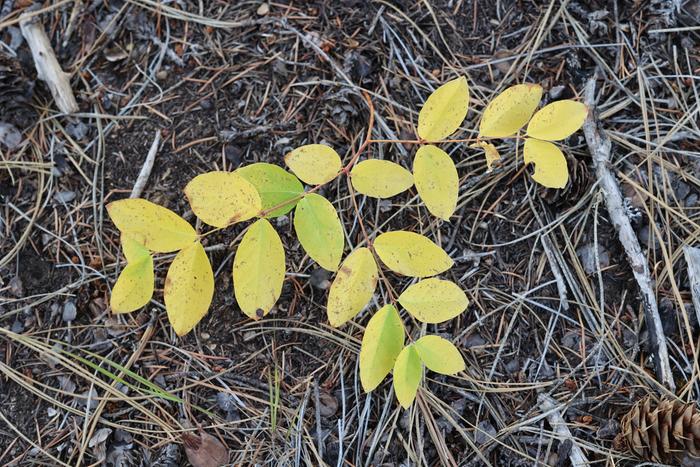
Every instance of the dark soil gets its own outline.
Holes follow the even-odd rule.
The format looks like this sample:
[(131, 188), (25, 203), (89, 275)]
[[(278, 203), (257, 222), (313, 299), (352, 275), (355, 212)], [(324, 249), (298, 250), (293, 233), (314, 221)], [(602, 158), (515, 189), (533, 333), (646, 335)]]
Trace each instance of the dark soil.
[[(435, 222), (411, 190), (387, 201), (359, 198), (369, 231), (410, 230), (425, 233), (443, 246), (457, 264), (444, 277), (459, 283), (470, 297), (470, 309), (452, 321), (424, 328), (407, 318), (407, 330), (416, 338), (423, 330), (450, 338), (463, 352), (468, 370), (454, 378), (428, 372), (418, 400), (408, 412), (398, 407), (389, 379), (369, 396), (360, 387), (356, 356), (372, 306), (339, 330), (327, 325), (325, 273), (305, 255), (294, 235), (291, 215), (272, 221), (286, 247), (288, 275), (277, 307), (262, 321), (250, 321), (237, 306), (231, 286), (232, 256), (244, 226), (235, 226), (204, 238), (216, 276), (216, 293), (209, 312), (193, 332), (179, 339), (169, 326), (162, 299), (163, 280), (172, 255), (157, 255), (155, 300), (140, 313), (113, 315), (108, 296), (121, 266), (119, 233), (106, 214), (105, 204), (129, 196), (157, 131), (163, 140), (143, 196), (197, 222), (181, 190), (197, 174), (263, 161), (283, 165), (283, 155), (297, 146), (319, 141), (333, 146), (346, 162), (365, 136), (369, 113), (360, 89), (369, 91), (378, 117), (373, 136), (378, 139), (413, 139), (419, 106), (435, 86), (461, 73), (469, 78), (473, 103), (460, 135), (472, 137), (485, 104), (506, 86), (523, 82), (541, 83), (547, 101), (581, 97), (585, 81), (599, 68), (599, 115), (614, 144), (613, 164), (652, 273), (681, 400), (696, 401), (700, 391), (695, 349), (698, 329), (681, 247), (697, 243), (699, 180), (697, 119), (682, 119), (697, 108), (699, 2), (691, 0), (674, 10), (671, 2), (570, 2), (565, 5), (525, 1), (273, 2), (266, 13), (259, 2), (169, 2), (156, 8), (146, 1), (67, 3), (40, 15), (64, 70), (69, 71), (81, 114), (59, 117), (45, 83), (37, 81), (26, 42), (11, 46), (17, 18), (28, 2), (5, 1), (0, 31), (13, 67), (0, 68), (0, 109), (24, 137), (16, 149), (0, 145), (0, 321), (0, 370), (0, 464), (94, 465), (187, 465), (181, 432), (201, 428), (227, 444), (234, 465), (568, 465), (572, 442), (581, 448), (591, 462), (634, 466), (640, 459), (612, 448), (618, 420), (645, 394), (665, 394), (656, 377), (637, 285), (605, 206), (583, 135), (579, 132), (564, 141), (571, 179), (564, 190), (548, 190), (534, 184), (514, 145), (503, 144), (504, 165), (488, 174), (481, 154), (463, 144), (445, 144), (461, 176), (460, 205), (452, 222)], [(363, 239), (344, 179), (320, 192), (335, 203), (353, 246)], [(572, 437), (563, 442), (540, 411), (538, 396), (544, 394), (558, 401)], [(414, 146), (398, 144), (372, 145), (368, 156), (385, 158), (411, 168)], [(555, 268), (565, 277), (568, 309), (556, 284)], [(387, 274), (397, 292), (411, 282), (404, 277)], [(373, 305), (381, 305), (389, 293), (382, 285)], [(170, 399), (154, 395), (149, 383), (170, 393)], [(587, 269), (596, 244), (601, 261)], [(119, 373), (124, 365), (132, 372), (115, 379), (104, 371)], [(655, 30), (691, 26), (696, 29), (661, 32)]]

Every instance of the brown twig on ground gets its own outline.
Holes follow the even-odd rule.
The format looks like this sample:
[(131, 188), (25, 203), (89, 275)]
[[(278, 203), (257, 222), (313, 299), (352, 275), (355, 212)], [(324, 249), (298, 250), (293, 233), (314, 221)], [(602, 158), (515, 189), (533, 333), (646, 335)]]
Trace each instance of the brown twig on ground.
[(143, 165), (140, 171), (129, 198), (138, 198), (140, 197), (147, 182), (153, 167), (156, 155), (160, 144), (161, 136), (160, 131), (156, 131), (155, 136), (148, 153)]
[(585, 90), (585, 102), (589, 109), (589, 113), (583, 127), (586, 141), (592, 156), (597, 178), (602, 190), (610, 219), (616, 230), (620, 241), (624, 248), (633, 273), (640, 290), (643, 306), (651, 343), (654, 354), (656, 373), (662, 384), (668, 387), (672, 391), (676, 390), (670, 365), (666, 341), (647, 262), (643, 254), (637, 237), (633, 229), (629, 218), (625, 210), (619, 185), (609, 167), (611, 152), (611, 141), (598, 127), (598, 121), (594, 112), (595, 104), (595, 86), (597, 72), (587, 82)]

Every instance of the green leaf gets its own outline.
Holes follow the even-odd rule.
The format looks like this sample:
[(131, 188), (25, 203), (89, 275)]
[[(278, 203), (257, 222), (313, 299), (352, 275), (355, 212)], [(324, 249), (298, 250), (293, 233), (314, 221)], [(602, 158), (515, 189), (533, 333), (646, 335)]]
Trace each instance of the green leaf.
[(582, 103), (571, 100), (561, 100), (552, 103), (539, 110), (532, 118), (528, 124), (527, 135), (537, 139), (553, 141), (565, 139), (582, 127), (588, 112), (588, 108)]
[(405, 335), (403, 324), (395, 307), (391, 305), (385, 305), (371, 318), (365, 330), (359, 356), (360, 379), (365, 392), (369, 392), (376, 388), (391, 370), (399, 353), (403, 347)]
[(197, 238), (196, 232), (190, 224), (172, 211), (144, 199), (136, 198), (116, 201), (106, 205), (110, 217), (118, 229), (136, 242), (152, 251), (164, 253), (176, 251), (192, 244)]
[(558, 147), (552, 143), (531, 138), (526, 138), (523, 152), (525, 165), (531, 163), (535, 164), (535, 170), (532, 178), (540, 184), (548, 188), (564, 188), (568, 181), (568, 170), (566, 158)]
[(399, 303), (419, 321), (427, 323), (440, 323), (456, 317), (468, 307), (468, 300), (463, 290), (455, 282), (433, 278), (428, 278), (408, 287), (399, 297)]
[(233, 266), (233, 279), (234, 295), (241, 310), (252, 319), (259, 319), (268, 313), (280, 296), (285, 275), (285, 255), (281, 239), (267, 219), (260, 219), (251, 225), (243, 237), (235, 255)]
[(146, 248), (126, 235), (122, 235), (122, 245), (127, 261), (127, 265), (120, 274), (112, 290), (110, 301), (110, 307), (114, 313), (127, 313), (141, 308), (150, 302), (154, 289), (154, 269), (152, 256)]
[(210, 306), (214, 291), (214, 278), (212, 268), (202, 244), (198, 241), (179, 252), (169, 267), (164, 286), (164, 300), (169, 320), (177, 335), (181, 336), (189, 332), (206, 314)]
[(414, 346), (415, 345), (407, 345), (399, 354), (394, 365), (393, 376), (393, 382), (394, 388), (397, 398), (404, 409), (407, 409), (415, 399), (416, 393), (422, 377), (422, 367), (420, 358)]
[(297, 177), (276, 165), (267, 163), (256, 163), (241, 167), (235, 171), (235, 172), (252, 184), (257, 190), (261, 199), (261, 210), (267, 210), (287, 202), (284, 206), (274, 210), (269, 213), (265, 218), (272, 218), (284, 215), (293, 209), (299, 200), (304, 191), (303, 186)]
[(374, 248), (382, 262), (391, 270), (400, 274), (413, 277), (426, 277), (436, 275), (452, 267), (453, 263), (445, 251), (425, 236), (410, 231), (394, 231), (381, 234), (374, 240)]
[(417, 352), (420, 358), (427, 368), (437, 373), (448, 375), (453, 375), (465, 369), (465, 363), (458, 349), (452, 343), (441, 337), (434, 335), (428, 335), (421, 338), (414, 344)]
[(413, 176), (410, 172), (399, 165), (389, 161), (374, 159), (369, 159), (359, 163), (351, 170), (351, 179), (353, 187), (360, 193), (370, 197), (381, 198), (388, 198), (396, 195), (410, 188), (413, 184)]
[(256, 188), (244, 178), (234, 172), (215, 171), (197, 175), (186, 186), (184, 190), (186, 196), (195, 215), (207, 224), (221, 228), (253, 218), (258, 214), (261, 208), (261, 200)]
[(298, 203), (294, 218), (294, 227), (300, 242), (306, 252), (322, 267), (331, 271), (336, 271), (340, 262), (344, 247), (344, 234), (341, 222), (335, 209), (331, 203), (323, 197), (314, 193), (309, 193)]
[(416, 188), (427, 209), (435, 216), (447, 221), (454, 212), (457, 204), (459, 184), (459, 178), (454, 163), (447, 153), (435, 146), (429, 145), (419, 147), (414, 160), (413, 170)]
[(534, 84), (519, 84), (507, 89), (491, 101), (484, 111), (480, 124), (479, 133), (480, 137), (505, 137), (513, 135), (528, 122), (540, 101), (542, 92), (541, 86)]
[(330, 181), (336, 177), (341, 169), (341, 160), (336, 151), (328, 146), (320, 144), (310, 144), (295, 149), (285, 156), (285, 162), (292, 172), (304, 182), (311, 185), (319, 185)]
[(373, 296), (378, 277), (378, 272), (375, 260), (368, 248), (358, 248), (349, 254), (341, 266), (330, 288), (327, 307), (327, 311), (330, 324), (335, 327), (342, 325), (355, 316), (366, 306)]
[(418, 123), (418, 136), (427, 141), (439, 141), (449, 136), (457, 130), (465, 118), (468, 111), (469, 97), (469, 88), (465, 77), (461, 76), (444, 84), (438, 88), (428, 97), (419, 114)]

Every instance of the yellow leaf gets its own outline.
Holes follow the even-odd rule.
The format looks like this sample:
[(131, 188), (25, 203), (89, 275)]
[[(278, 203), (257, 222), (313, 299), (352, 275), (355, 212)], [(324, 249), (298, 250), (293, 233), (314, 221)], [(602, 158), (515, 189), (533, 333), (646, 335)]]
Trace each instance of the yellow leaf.
[(561, 140), (566, 138), (581, 128), (587, 115), (588, 111), (587, 107), (582, 103), (571, 100), (560, 100), (547, 105), (537, 112), (530, 121), (527, 128), (527, 135), (534, 138), (552, 141)]
[(330, 324), (335, 327), (342, 325), (355, 316), (366, 306), (373, 296), (378, 277), (378, 273), (376, 263), (369, 249), (363, 247), (355, 250), (348, 255), (339, 270), (330, 288), (327, 307), (327, 311)]
[(153, 294), (154, 286), (154, 272), (152, 256), (146, 248), (127, 236), (122, 235), (122, 246), (128, 264), (120, 274), (112, 290), (110, 301), (110, 307), (114, 313), (127, 313), (141, 308), (149, 302)]
[(144, 199), (137, 198), (116, 201), (107, 205), (107, 210), (111, 219), (119, 230), (150, 250), (163, 253), (176, 251), (192, 244), (196, 239), (196, 233), (192, 226), (179, 216), (170, 210)]
[(394, 388), (397, 398), (404, 409), (408, 409), (414, 400), (419, 385), (422, 377), (422, 367), (420, 358), (414, 346), (415, 345), (407, 345), (399, 354), (396, 360), (393, 371), (393, 382)]
[(434, 335), (428, 335), (421, 338), (414, 344), (417, 352), (420, 358), (427, 368), (437, 373), (448, 375), (453, 375), (465, 369), (465, 363), (458, 349), (452, 343), (441, 337)]
[(487, 167), (487, 173), (492, 171), (495, 164), (500, 162), (501, 158), (499, 153), (497, 149), (493, 144), (482, 141), (480, 141), (469, 146), (475, 148), (482, 148), (486, 159)]
[(326, 183), (335, 178), (338, 174), (341, 168), (341, 161), (340, 157), (335, 150), (328, 146), (320, 144), (310, 144), (295, 149), (285, 156), (285, 163), (297, 177), (306, 183), (312, 185), (317, 185)]
[(168, 269), (164, 289), (164, 300), (169, 320), (177, 335), (181, 336), (189, 332), (206, 314), (210, 306), (214, 291), (214, 275), (206, 253), (201, 243), (197, 241), (179, 252)]
[(440, 323), (456, 317), (468, 307), (468, 300), (463, 290), (455, 282), (433, 278), (429, 278), (408, 287), (399, 297), (399, 303), (419, 321), (427, 323)]
[(245, 314), (253, 319), (258, 319), (267, 314), (277, 301), (281, 293), (285, 274), (285, 255), (282, 243), (278, 234), (267, 219), (260, 219), (250, 226), (241, 241), (235, 255), (233, 267), (233, 282), (234, 292), (238, 305)]
[(371, 197), (380, 198), (388, 198), (398, 194), (410, 188), (413, 184), (413, 176), (410, 172), (399, 165), (386, 160), (370, 159), (359, 163), (351, 170), (351, 179), (353, 187), (360, 193)]
[(566, 158), (558, 147), (552, 143), (531, 138), (526, 138), (524, 146), (524, 161), (526, 164), (535, 163), (535, 169), (532, 177), (535, 181), (548, 188), (564, 188), (568, 181), (568, 171)]
[(542, 93), (541, 86), (534, 84), (519, 84), (507, 89), (491, 101), (484, 111), (480, 122), (479, 135), (483, 137), (506, 137), (514, 134), (527, 123), (539, 103)]
[(360, 379), (365, 392), (369, 392), (376, 388), (391, 370), (398, 355), (402, 350), (404, 342), (404, 327), (395, 307), (391, 305), (385, 305), (371, 318), (365, 330), (359, 356)]
[(196, 176), (186, 186), (184, 191), (195, 215), (207, 224), (217, 227), (223, 227), (255, 217), (261, 209), (261, 199), (255, 187), (243, 177), (233, 172), (213, 171)]
[(427, 209), (435, 216), (447, 221), (454, 212), (457, 204), (459, 184), (459, 178), (454, 164), (449, 155), (436, 146), (428, 145), (419, 147), (414, 160), (413, 167), (416, 188)]
[(468, 111), (469, 97), (469, 91), (466, 78), (462, 76), (446, 83), (439, 87), (428, 97), (419, 114), (418, 123), (418, 136), (425, 141), (437, 141), (442, 140), (456, 131), (464, 120)]
[(344, 246), (344, 232), (341, 222), (335, 209), (331, 203), (323, 197), (314, 193), (306, 195), (298, 204), (294, 216), (294, 227), (298, 238), (305, 251), (322, 267), (331, 271), (336, 271), (340, 262)]
[(266, 217), (269, 218), (281, 216), (292, 210), (297, 203), (304, 191), (302, 184), (295, 176), (276, 165), (267, 163), (255, 163), (238, 168), (235, 172), (252, 184), (257, 190), (260, 196), (262, 205), (262, 210), (267, 210), (285, 203), (283, 206), (270, 212)]
[(444, 250), (425, 236), (410, 231), (394, 231), (381, 234), (374, 240), (374, 248), (382, 262), (391, 270), (400, 274), (413, 277), (426, 277), (436, 275), (452, 267), (453, 262)]

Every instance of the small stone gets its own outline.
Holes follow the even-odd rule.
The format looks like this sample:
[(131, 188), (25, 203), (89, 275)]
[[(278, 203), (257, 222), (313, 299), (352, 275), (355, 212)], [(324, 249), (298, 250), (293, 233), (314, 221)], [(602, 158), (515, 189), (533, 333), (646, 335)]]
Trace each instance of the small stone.
[(168, 78), (168, 71), (164, 69), (160, 69), (156, 74), (156, 78), (159, 80), (164, 80)]
[(16, 318), (11, 327), (11, 332), (18, 334), (23, 332), (24, 330), (24, 324), (19, 320), (17, 319)]
[(0, 122), (0, 144), (4, 145), (7, 149), (12, 150), (16, 148), (20, 144), (22, 140), (22, 136), (18, 129), (14, 125), (4, 122)]
[(54, 200), (58, 202), (59, 203), (68, 203), (72, 201), (76, 198), (76, 193), (72, 191), (60, 191), (54, 195)]
[(234, 168), (238, 168), (241, 165), (243, 152), (238, 146), (229, 144), (225, 146), (224, 150), (224, 154), (228, 162), (232, 164)]
[(555, 100), (561, 97), (562, 94), (566, 87), (562, 85), (558, 85), (551, 88), (549, 92), (549, 97), (551, 100)]
[(14, 297), (21, 298), (24, 296), (24, 292), (23, 283), (19, 276), (14, 276), (8, 283), (10, 294), (12, 294)]
[(319, 396), (319, 411), (322, 417), (327, 418), (333, 416), (337, 412), (338, 408), (338, 402), (336, 398), (327, 392), (322, 392)]
[(270, 9), (269, 4), (267, 3), (262, 3), (258, 8), (256, 13), (260, 16), (265, 16), (269, 13)]
[(477, 445), (483, 445), (489, 442), (496, 436), (497, 432), (496, 430), (490, 422), (486, 420), (482, 420), (478, 425), (475, 435), (474, 439)]
[(312, 286), (321, 290), (327, 290), (330, 286), (329, 273), (325, 269), (317, 268), (311, 272), (309, 277), (309, 281)]
[(79, 122), (75, 122), (69, 123), (66, 127), (66, 131), (73, 139), (77, 140), (81, 140), (87, 136), (88, 132), (88, 128), (86, 124), (81, 121), (77, 121)]
[(73, 300), (69, 300), (65, 302), (63, 309), (62, 316), (63, 321), (70, 322), (74, 321), (77, 315), (77, 308)]

